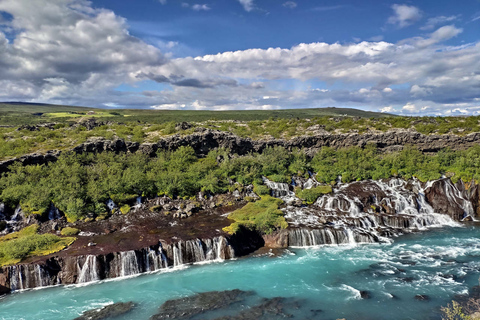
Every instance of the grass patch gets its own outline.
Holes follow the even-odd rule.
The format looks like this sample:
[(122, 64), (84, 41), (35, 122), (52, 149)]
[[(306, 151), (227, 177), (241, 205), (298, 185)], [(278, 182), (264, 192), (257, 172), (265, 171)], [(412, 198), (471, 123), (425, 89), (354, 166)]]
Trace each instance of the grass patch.
[(312, 204), (321, 196), (332, 192), (332, 187), (328, 185), (323, 185), (325, 186), (320, 186), (309, 189), (305, 189), (303, 190), (299, 188), (298, 187), (295, 191), (297, 197), (303, 200), (308, 204)]
[(30, 256), (43, 256), (57, 252), (71, 245), (77, 239), (73, 237), (60, 237), (53, 234), (37, 234), (39, 225), (32, 225), (17, 232), (9, 234), (0, 238), (0, 266), (10, 265), (18, 263)]
[(249, 203), (243, 207), (232, 212), (228, 217), (229, 219), (235, 221), (229, 226), (222, 229), (229, 234), (235, 234), (239, 229), (241, 225), (249, 229), (253, 229), (265, 234), (269, 234), (278, 229), (285, 229), (288, 225), (283, 215), (283, 212), (279, 209), (279, 205), (283, 203), (283, 201), (279, 199), (266, 195), (265, 195), (258, 201)]
[(66, 236), (73, 236), (77, 235), (80, 231), (79, 229), (72, 227), (66, 227), (61, 230), (61, 235)]

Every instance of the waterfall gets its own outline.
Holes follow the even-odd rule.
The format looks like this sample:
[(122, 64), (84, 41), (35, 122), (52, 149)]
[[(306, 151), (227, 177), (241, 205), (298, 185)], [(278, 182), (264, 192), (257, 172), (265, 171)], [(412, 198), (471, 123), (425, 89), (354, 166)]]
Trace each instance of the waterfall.
[(49, 220), (53, 220), (61, 218), (61, 215), (59, 209), (57, 208), (52, 204), (49, 209), (48, 214), (48, 218)]
[(98, 273), (97, 261), (97, 257), (93, 255), (88, 255), (80, 271), (77, 283), (82, 283), (100, 280), (100, 277)]
[(23, 265), (16, 265), (9, 267), (10, 275), (10, 287), (12, 291), (25, 289), (23, 282), (23, 276), (24, 274), (22, 268), (23, 270)]
[(0, 220), (5, 220), (5, 218), (6, 218), (4, 213), (5, 209), (5, 205), (2, 201), (2, 203), (0, 203)]
[(116, 208), (117, 207), (113, 200), (111, 199), (109, 199), (106, 203), (106, 205), (109, 209), (110, 211)]
[[(366, 181), (343, 184), (335, 189), (334, 193), (319, 197), (312, 207), (300, 207), (287, 206), (283, 211), (290, 226), (295, 228), (289, 231), (289, 245), (294, 246), (309, 246), (313, 245), (355, 243), (364, 242), (368, 243), (384, 239), (384, 235), (391, 236), (410, 231), (440, 226), (458, 226), (458, 223), (451, 219), (448, 215), (436, 213), (432, 206), (426, 201), (425, 190), (432, 186), (433, 182), (423, 185), (417, 180), (407, 181), (395, 178), (384, 181)], [(445, 185), (445, 192), (448, 196), (448, 201), (460, 204), (464, 209), (466, 214), (473, 214), (473, 206), (449, 180)]]
[(369, 243), (376, 242), (376, 238), (368, 234), (359, 233), (349, 228), (335, 228), (313, 229), (299, 228), (289, 230), (288, 238), (289, 240), (289, 246), (296, 247), (304, 247), (322, 245), (337, 245), (346, 244)]
[(138, 263), (135, 251), (131, 250), (132, 251), (120, 252), (121, 265), (121, 269), (120, 276), (127, 276), (136, 274), (140, 273), (140, 269)]
[(280, 183), (271, 181), (265, 177), (263, 177), (263, 181), (266, 186), (271, 189), (271, 194), (273, 197), (280, 198), (286, 202), (287, 203), (297, 199), (294, 192), (290, 190), (290, 188), (289, 184), (285, 183)]

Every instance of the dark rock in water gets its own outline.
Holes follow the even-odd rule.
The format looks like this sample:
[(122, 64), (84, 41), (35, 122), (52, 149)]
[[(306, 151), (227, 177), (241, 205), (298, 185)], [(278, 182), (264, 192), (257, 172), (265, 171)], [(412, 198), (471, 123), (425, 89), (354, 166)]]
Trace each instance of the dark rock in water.
[(316, 317), (321, 313), (324, 311), (320, 309), (313, 309), (311, 310), (310, 310), (313, 316)]
[(415, 280), (417, 280), (413, 277), (399, 277), (398, 279), (407, 283), (410, 283), (414, 281)]
[(430, 299), (431, 298), (427, 295), (423, 295), (419, 294), (414, 296), (415, 300), (422, 301), (429, 301)]
[(279, 297), (267, 299), (262, 299), (260, 304), (246, 310), (242, 311), (236, 315), (217, 318), (214, 320), (239, 320), (262, 319), (292, 318), (292, 315), (285, 312), (284, 310), (286, 299), (287, 298)]
[(361, 290), (360, 293), (361, 298), (364, 299), (370, 299), (371, 297), (371, 296), (370, 292), (365, 290)]
[(244, 291), (237, 289), (233, 290), (227, 291), (216, 291), (200, 293), (190, 297), (181, 298), (167, 301), (161, 306), (158, 314), (154, 315), (150, 318), (151, 320), (170, 319), (189, 319), (194, 316), (197, 315), (214, 310), (224, 308), (230, 305), (244, 300), (248, 296), (253, 295), (253, 291)]
[(84, 312), (81, 316), (74, 319), (75, 320), (95, 320), (112, 319), (121, 315), (123, 315), (129, 312), (134, 308), (135, 304), (132, 302), (120, 302), (110, 305), (106, 306), (99, 309), (95, 309)]

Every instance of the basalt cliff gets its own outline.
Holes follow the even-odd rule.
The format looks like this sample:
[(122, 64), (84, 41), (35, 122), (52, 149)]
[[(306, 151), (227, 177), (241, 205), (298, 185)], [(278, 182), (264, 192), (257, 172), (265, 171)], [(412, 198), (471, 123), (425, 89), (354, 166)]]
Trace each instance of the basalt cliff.
[[(225, 148), (230, 150), (233, 154), (244, 155), (250, 152), (262, 152), (266, 147), (281, 146), (289, 150), (296, 148), (303, 149), (309, 154), (313, 154), (322, 147), (326, 146), (336, 148), (355, 146), (363, 147), (369, 144), (373, 145), (383, 152), (397, 151), (402, 149), (405, 145), (413, 145), (423, 152), (437, 152), (445, 148), (456, 150), (462, 150), (480, 144), (480, 133), (473, 133), (463, 136), (450, 134), (440, 135), (426, 135), (410, 130), (392, 130), (382, 133), (344, 134), (317, 133), (312, 135), (295, 137), (289, 140), (277, 139), (264, 139), (256, 140), (249, 138), (243, 138), (228, 132), (207, 129), (199, 127), (195, 133), (188, 135), (175, 135), (160, 139), (155, 143), (139, 143), (127, 141), (120, 139), (113, 140), (97, 139), (81, 144), (71, 150), (76, 153), (93, 152), (140, 152), (154, 156), (158, 150), (175, 150), (182, 146), (191, 146), (199, 156), (205, 155), (210, 151), (217, 148)], [(61, 153), (57, 150), (52, 150), (44, 153), (35, 153), (0, 162), (0, 172), (5, 172), (10, 165), (19, 161), (25, 165), (41, 164), (56, 160)]]

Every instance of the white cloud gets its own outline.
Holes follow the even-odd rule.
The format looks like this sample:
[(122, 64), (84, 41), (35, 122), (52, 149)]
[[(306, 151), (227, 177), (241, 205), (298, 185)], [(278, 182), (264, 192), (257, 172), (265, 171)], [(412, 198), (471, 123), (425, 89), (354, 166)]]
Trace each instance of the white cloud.
[(287, 8), (293, 9), (297, 7), (297, 3), (293, 1), (287, 1), (283, 3), (283, 6)]
[(402, 109), (408, 112), (413, 113), (417, 112), (418, 110), (415, 104), (409, 103), (407, 103)]
[(463, 29), (459, 28), (457, 28), (453, 25), (447, 25), (449, 26), (444, 26), (432, 33), (428, 39), (422, 39), (417, 42), (417, 45), (423, 47), (430, 46), (437, 43), (445, 41), (457, 36), (459, 34), (463, 32)]
[(207, 4), (194, 4), (192, 7), (193, 10), (198, 11), (207, 11), (211, 9)]
[(165, 5), (167, 2), (167, 0), (159, 0), (159, 2), (163, 5)]
[(394, 91), (390, 88), (388, 87), (387, 87), (382, 90), (384, 93), (390, 93)]
[(6, 38), (0, 32), (0, 45), (2, 53), (0, 57), (0, 80), (7, 80), (16, 84), (29, 82), (33, 99), (44, 100), (61, 99), (67, 97), (79, 96), (99, 90), (105, 90), (122, 83), (136, 81), (129, 75), (146, 66), (159, 65), (167, 61), (159, 50), (129, 35), (124, 19), (105, 9), (93, 9), (88, 1), (78, 0), (38, 0), (34, 1), (22, 0), (2, 0), (0, 4), (0, 11), (9, 13), (12, 17), (10, 24), (15, 38), (10, 43), (1, 40)]
[(238, 0), (245, 10), (245, 11), (249, 12), (253, 10), (254, 8), (254, 4), (253, 0)]
[(457, 15), (452, 15), (454, 16), (439, 16), (431, 18), (429, 18), (426, 24), (419, 29), (423, 30), (432, 30), (439, 25), (443, 24), (457, 20), (461, 16)]
[(396, 25), (400, 28), (403, 28), (411, 25), (421, 19), (422, 15), (422, 11), (418, 8), (414, 6), (394, 4), (391, 8), (394, 10), (394, 15), (390, 17), (387, 21), (388, 23)]
[(383, 113), (390, 113), (395, 111), (393, 107), (391, 106), (387, 106), (389, 107), (384, 107), (380, 109), (380, 112)]

